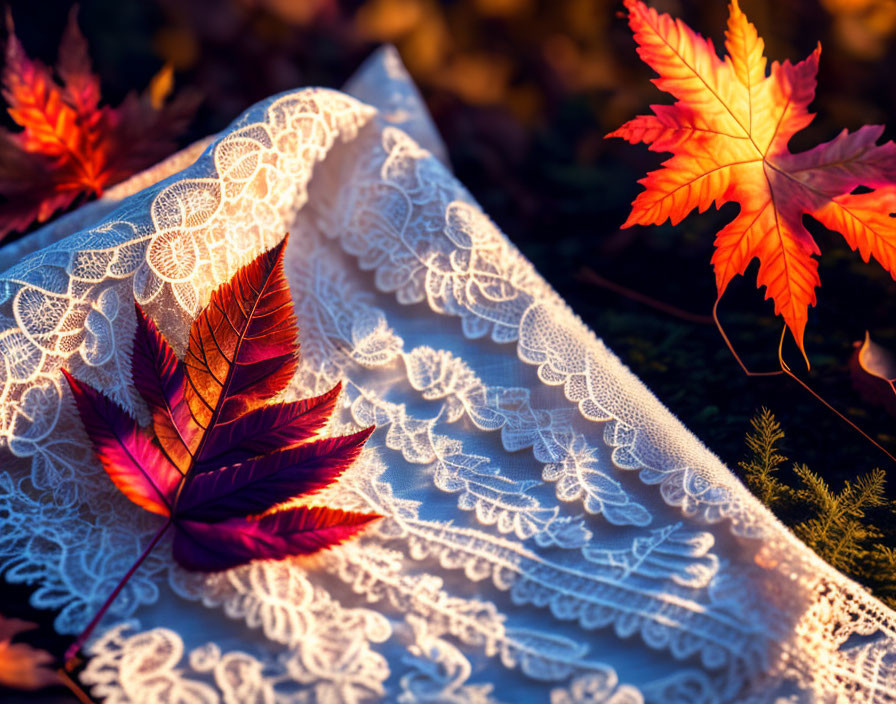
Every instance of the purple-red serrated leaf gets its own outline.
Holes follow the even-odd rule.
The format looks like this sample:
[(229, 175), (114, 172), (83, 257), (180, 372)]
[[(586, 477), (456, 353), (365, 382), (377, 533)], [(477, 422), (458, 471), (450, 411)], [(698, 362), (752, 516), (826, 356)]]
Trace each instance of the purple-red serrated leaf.
[(242, 462), (253, 457), (293, 446), (312, 437), (327, 423), (335, 409), (337, 399), (342, 387), (340, 382), (331, 390), (320, 396), (288, 403), (281, 403), (260, 407), (228, 423), (219, 424), (213, 427), (196, 463), (195, 472), (201, 472)]
[(135, 387), (148, 405), (152, 414), (154, 431), (163, 450), (183, 474), (187, 473), (193, 461), (193, 455), (203, 430), (194, 420), (185, 396), (186, 382), (183, 365), (152, 320), (147, 317), (140, 306), (135, 304), (138, 325), (132, 353), (132, 376)]
[(77, 149), (79, 136), (71, 129), (77, 120), (77, 112), (60, 97), (61, 90), (54, 80), (50, 71), (43, 63), (29, 59), (15, 34), (11, 12), (7, 8), (6, 17), (6, 27), (7, 31), (5, 61), (2, 77), (2, 94), (7, 103), (10, 117), (25, 130), (16, 135), (24, 152), (38, 152), (49, 157), (62, 157), (72, 149)]
[(354, 434), (306, 442), (299, 446), (252, 458), (242, 463), (195, 475), (184, 489), (177, 504), (177, 514), (180, 518), (212, 522), (237, 517), (262, 513), (289, 497), (310, 494), (331, 484), (354, 462), (373, 430), (372, 426)]
[(101, 113), (98, 109), (101, 97), (100, 85), (98, 76), (93, 74), (86, 41), (77, 24), (77, 6), (73, 6), (69, 13), (69, 18), (59, 48), (58, 60), (56, 70), (63, 82), (65, 99), (73, 107), (84, 120), (98, 121)]
[(102, 394), (66, 374), (85, 427), (110, 478), (133, 501), (148, 510), (169, 516), (176, 530), (175, 557), (189, 569), (222, 569), (256, 559), (309, 553), (338, 543), (354, 534), (376, 515), (305, 508), (265, 515), (279, 505), (329, 486), (356, 460), (373, 427), (347, 436), (320, 439), (314, 437), (334, 413), (341, 383), (321, 396), (296, 402), (269, 404), (293, 376), (297, 364), (298, 330), (283, 269), (282, 244), (265, 253), (217, 289), (193, 325), (186, 360), (180, 361), (153, 321), (136, 306), (137, 326), (132, 355), (132, 379), (152, 415), (152, 429), (140, 429), (135, 421)]
[(34, 222), (44, 222), (57, 211), (69, 207), (78, 200), (101, 196), (108, 187), (155, 163), (175, 150), (174, 136), (181, 132), (198, 105), (196, 94), (183, 93), (168, 103), (153, 102), (149, 97), (129, 96), (120, 107), (102, 106), (99, 77), (92, 73), (86, 42), (77, 25), (76, 10), (72, 9), (60, 46), (55, 73), (42, 63), (30, 59), (15, 34), (11, 13), (6, 13), (7, 30), (5, 60), (0, 80), (10, 116), (21, 129), (13, 132), (0, 129), (4, 144), (0, 146), (0, 172), (6, 172), (11, 163), (29, 162), (26, 167), (17, 169), (14, 183), (0, 175), (0, 194), (5, 201), (0, 209), (0, 238), (12, 230), (24, 230)]
[(124, 411), (108, 398), (88, 385), (81, 383), (64, 370), (65, 377), (69, 384), (86, 431), (103, 466), (113, 483), (133, 502), (149, 511), (166, 516), (170, 515), (173, 501), (183, 475), (168, 460), (149, 434), (143, 429)]
[(158, 162), (161, 155), (171, 154), (178, 148), (175, 137), (186, 130), (201, 101), (201, 96), (197, 91), (185, 90), (159, 108), (154, 107), (149, 91), (144, 95), (129, 94), (113, 115), (115, 130), (110, 136), (111, 149), (118, 157), (113, 164), (115, 168), (110, 177), (112, 183), (118, 182)]
[(286, 387), (297, 366), (297, 325), (289, 289), (282, 267), (282, 254), (286, 241), (282, 242), (237, 272), (231, 280), (214, 291), (209, 303), (192, 325), (185, 364), (188, 380), (187, 399), (194, 417), (200, 425), (208, 429), (220, 422), (228, 422), (261, 405)]
[(291, 556), (308, 554), (337, 545), (357, 534), (364, 526), (380, 516), (320, 507), (299, 507), (264, 516), (258, 519), (232, 519), (216, 523), (183, 520), (176, 523), (177, 531), (174, 543), (174, 556), (177, 562), (186, 569), (201, 571), (218, 571), (238, 566), (259, 558), (279, 560)]

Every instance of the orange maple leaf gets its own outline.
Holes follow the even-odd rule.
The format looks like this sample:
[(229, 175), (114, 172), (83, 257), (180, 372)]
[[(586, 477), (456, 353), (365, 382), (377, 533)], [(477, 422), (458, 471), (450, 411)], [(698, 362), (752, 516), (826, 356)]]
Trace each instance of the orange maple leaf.
[[(883, 126), (866, 126), (852, 133), (845, 130), (834, 139), (805, 152), (791, 153), (786, 146), (793, 135), (808, 125), (815, 116), (806, 109), (814, 97), (821, 45), (806, 59), (796, 64), (773, 62), (767, 73), (764, 43), (735, 0), (731, 2), (725, 46), (729, 55), (720, 60), (711, 42), (668, 15), (658, 13), (638, 0), (625, 0), (640, 57), (661, 76), (653, 82), (678, 100), (672, 105), (653, 105), (653, 115), (638, 116), (607, 136), (650, 145), (650, 150), (674, 155), (639, 182), (644, 185), (623, 227), (680, 221), (696, 208), (699, 212), (731, 202), (740, 203), (740, 214), (717, 234), (713, 261), (719, 298), (735, 275), (742, 275), (753, 258), (760, 259), (757, 288), (763, 285), (805, 356), (803, 340), (809, 305), (816, 305), (818, 246), (803, 224), (804, 213), (841, 234), (866, 262), (873, 257), (896, 278), (896, 146), (891, 141), (877, 146)], [(852, 194), (859, 186), (877, 190)]]
[(60, 45), (55, 77), (49, 68), (27, 56), (15, 34), (10, 12), (6, 17), (8, 33), (2, 77), (2, 94), (8, 105), (9, 115), (23, 130), (14, 133), (0, 128), (0, 194), (6, 198), (0, 205), (0, 239), (13, 230), (24, 230), (34, 222), (44, 222), (56, 211), (70, 207), (79, 197), (100, 197), (106, 188), (151, 165), (175, 149), (174, 136), (183, 130), (198, 104), (195, 94), (184, 94), (162, 107), (154, 106), (152, 94), (129, 95), (118, 109), (102, 105), (99, 80), (92, 72), (85, 39), (78, 28), (74, 8)]

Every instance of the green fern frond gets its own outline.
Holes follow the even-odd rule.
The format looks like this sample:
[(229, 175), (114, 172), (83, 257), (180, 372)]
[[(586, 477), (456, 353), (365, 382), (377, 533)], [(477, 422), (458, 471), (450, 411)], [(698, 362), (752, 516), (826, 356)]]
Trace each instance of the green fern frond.
[(793, 464), (793, 480), (785, 481), (777, 474), (786, 460), (776, 448), (785, 435), (772, 413), (764, 408), (751, 420), (752, 432), (747, 434), (745, 441), (750, 457), (739, 463), (749, 486), (766, 505), (774, 505), (780, 517), (804, 543), (835, 568), (863, 582), (880, 598), (896, 609), (896, 548), (884, 543), (896, 541), (896, 528), (893, 521), (894, 504), (886, 496), (886, 473), (878, 468), (844, 483), (843, 488), (838, 491), (805, 464)]
[(775, 475), (782, 463), (786, 462), (787, 458), (778, 452), (777, 445), (784, 437), (784, 433), (771, 411), (763, 406), (758, 414), (751, 419), (752, 432), (746, 435), (745, 442), (752, 456), (738, 464), (744, 470), (747, 484), (764, 504), (771, 506), (779, 502), (787, 493), (787, 488)]
[(874, 546), (880, 560), (896, 573), (896, 550), (889, 546), (878, 544)]
[(846, 482), (842, 495), (851, 515), (858, 517), (864, 516), (867, 509), (886, 505), (888, 502), (885, 493), (886, 473), (882, 470), (877, 468), (859, 477), (854, 483)]
[(871, 523), (864, 520), (868, 509), (883, 506), (888, 503), (884, 493), (886, 474), (881, 470), (877, 469), (859, 477), (853, 482), (847, 481), (840, 493), (835, 493), (824, 480), (804, 465), (794, 465), (794, 471), (803, 484), (795, 493), (796, 498), (815, 508), (813, 517), (794, 526), (794, 532), (808, 545), (833, 566), (843, 571), (856, 575), (865, 574), (869, 553), (868, 542), (883, 537), (883, 533)]
[(795, 493), (796, 499), (813, 507), (819, 516), (826, 518), (828, 523), (838, 520), (846, 513), (847, 507), (842, 495), (836, 494), (820, 476), (813, 472), (804, 464), (795, 464), (792, 469), (802, 483)]
[(788, 459), (778, 454), (777, 443), (786, 436), (771, 410), (763, 406), (757, 415), (750, 420), (754, 432), (746, 436), (746, 444), (763, 466), (775, 468)]

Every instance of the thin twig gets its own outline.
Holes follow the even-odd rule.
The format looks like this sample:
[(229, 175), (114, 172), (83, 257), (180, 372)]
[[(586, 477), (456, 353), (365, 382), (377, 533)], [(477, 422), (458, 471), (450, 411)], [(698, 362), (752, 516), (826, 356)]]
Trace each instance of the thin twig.
[(769, 372), (754, 372), (748, 369), (741, 359), (727, 335), (718, 317), (717, 310), (721, 299), (717, 298), (712, 310), (712, 318), (723, 339), (734, 358), (744, 372), (746, 376), (753, 377), (762, 377), (777, 376), (783, 374), (782, 370), (778, 370)]
[(697, 314), (681, 309), (638, 292), (606, 279), (598, 274), (589, 267), (582, 267), (576, 277), (585, 282), (608, 289), (618, 294), (678, 318), (697, 324), (711, 325), (713, 321), (710, 316)]
[(64, 668), (58, 668), (57, 674), (62, 682), (74, 695), (82, 704), (96, 704), (90, 697), (72, 677), (68, 673)]
[(805, 382), (795, 375), (783, 359), (783, 343), (787, 328), (785, 326), (782, 332), (778, 348), (778, 357), (781, 368), (783, 372), (794, 380), (821, 403), (846, 423), (887, 456), (891, 461), (896, 462), (896, 457), (888, 451), (880, 444), (864, 431), (855, 423), (835, 408), (827, 401), (816, 392)]
[(148, 556), (171, 524), (170, 518), (158, 531), (148, 546), (120, 581), (88, 625), (66, 651), (64, 657), (66, 670), (71, 670), (73, 666), (73, 660), (100, 621), (130, 578)]
[[(821, 403), (856, 431), (893, 461), (896, 462), (896, 457), (888, 451), (855, 423), (835, 408), (815, 391), (805, 382), (795, 375), (783, 359), (783, 343), (788, 327), (783, 328), (778, 347), (778, 359), (781, 369), (771, 372), (753, 372), (748, 369), (737, 353), (719, 321), (717, 312), (720, 299), (717, 299), (713, 307), (713, 319), (728, 348), (746, 375), (752, 377), (765, 377), (785, 374), (795, 381)], [(804, 359), (809, 369), (809, 363), (804, 351), (802, 351)], [(891, 380), (890, 384), (896, 393), (896, 387)]]

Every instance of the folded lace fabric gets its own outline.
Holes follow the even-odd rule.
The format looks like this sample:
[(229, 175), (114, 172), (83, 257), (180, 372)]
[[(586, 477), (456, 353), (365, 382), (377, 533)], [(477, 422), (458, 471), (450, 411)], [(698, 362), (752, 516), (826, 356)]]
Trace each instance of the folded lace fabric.
[(289, 231), (286, 266), (301, 327), (302, 362), (287, 396), (306, 397), (345, 382), (337, 432), (372, 423), (378, 427), (359, 461), (320, 501), (387, 516), (361, 538), (322, 554), (314, 563), (260, 561), (213, 576), (183, 572), (160, 546), (128, 583), (93, 641), (82, 683), (108, 702), (266, 702), (358, 701), (443, 702), (890, 702), (896, 695), (896, 616), (798, 542), (584, 325), (479, 208), (446, 166), (442, 144), (395, 51), (386, 47), (371, 58), (343, 92), (306, 88), (254, 105), (194, 159), (199, 147), (121, 186), (109, 199), (83, 209), (0, 253), (8, 269), (0, 278), (0, 567), (8, 581), (34, 583), (33, 605), (61, 610), (55, 626), (62, 634), (80, 631), (155, 532), (157, 517), (134, 514), (95, 461), (61, 377), (62, 366), (146, 420), (127, 372), (137, 298), (182, 353), (189, 324), (216, 285)]

